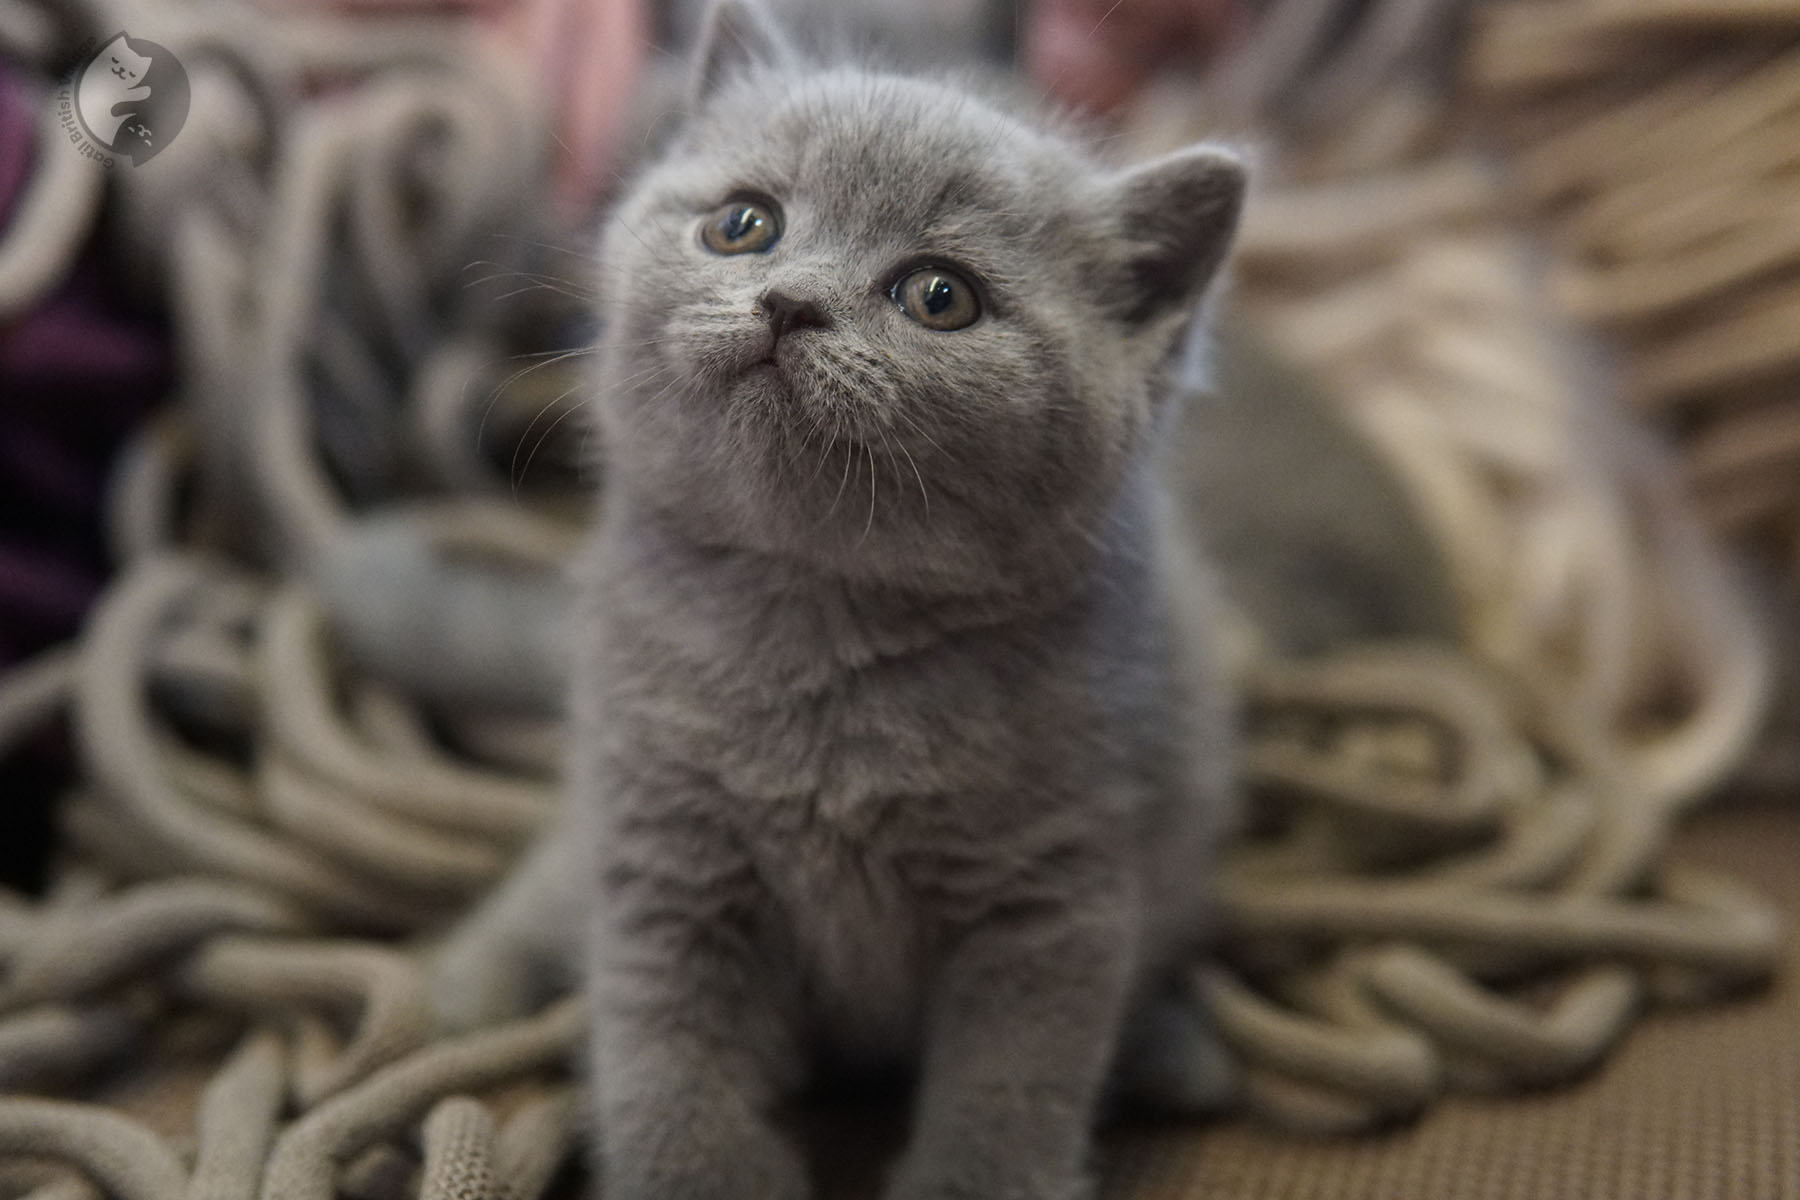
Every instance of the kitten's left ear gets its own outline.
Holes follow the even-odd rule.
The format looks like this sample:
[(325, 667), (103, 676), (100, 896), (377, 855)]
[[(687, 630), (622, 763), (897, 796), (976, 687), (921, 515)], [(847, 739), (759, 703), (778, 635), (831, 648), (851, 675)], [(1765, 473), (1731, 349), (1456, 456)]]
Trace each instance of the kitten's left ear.
[(1138, 323), (1185, 308), (1197, 301), (1225, 258), (1238, 223), (1248, 177), (1241, 159), (1220, 147), (1202, 144), (1172, 153), (1125, 172), (1115, 184), (1115, 200), (1119, 234), (1127, 246), (1126, 285), (1129, 291), (1125, 308), (1129, 320)]
[(756, 66), (777, 64), (787, 57), (787, 48), (773, 17), (755, 0), (714, 0), (705, 17), (690, 87), (691, 98), (697, 103), (710, 97), (725, 79), (734, 73)]

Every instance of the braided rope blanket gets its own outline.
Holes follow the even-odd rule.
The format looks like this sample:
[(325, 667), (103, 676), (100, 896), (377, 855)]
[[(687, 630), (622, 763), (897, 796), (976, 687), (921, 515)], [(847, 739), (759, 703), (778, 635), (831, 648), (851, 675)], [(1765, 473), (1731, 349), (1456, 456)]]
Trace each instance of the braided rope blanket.
[[(230, 17), (170, 1), (126, 13), (183, 57), (196, 97), (183, 137), (117, 197), (132, 253), (177, 314), (182, 400), (126, 456), (111, 494), (111, 535), (122, 567), (80, 639), (0, 678), (0, 750), (66, 713), (82, 771), (59, 811), (63, 848), (49, 895), (0, 898), (0, 1194), (41, 1200), (423, 1196), (435, 1200), (541, 1196), (580, 1143), (579, 1088), (568, 1072), (584, 1021), (574, 998), (517, 1023), (448, 1039), (433, 1031), (422, 968), (428, 940), (490, 886), (556, 802), (555, 631), (578, 506), (548, 484), (574, 455), (566, 345), (579, 344), (579, 304), (558, 293), (573, 270), (546, 258), (517, 181), (541, 177), (539, 115), (521, 82), (433, 17), (385, 23), (232, 7)], [(1194, 969), (1190, 984), (1241, 1064), (1241, 1103), (1289, 1125), (1347, 1131), (1416, 1112), (1445, 1090), (1547, 1084), (1592, 1066), (1650, 1001), (1701, 999), (1767, 975), (1780, 934), (1768, 907), (1726, 881), (1664, 862), (1670, 824), (1730, 771), (1752, 739), (1768, 683), (1761, 640), (1654, 453), (1638, 451), (1565, 353), (1484, 174), (1445, 143), (1409, 93), (1382, 89), (1336, 155), (1294, 149), (1245, 234), (1242, 295), (1292, 356), (1327, 370), (1341, 401), (1414, 495), (1451, 568), (1463, 644), (1361, 645), (1298, 662), (1260, 654), (1245, 664), (1247, 774), (1256, 815), (1224, 870), (1225, 957)], [(33, 197), (0, 239), (0, 311), (18, 311), (46, 289), (98, 210), (100, 176), (48, 154)], [(55, 43), (45, 9), (7, 5), (0, 33)]]

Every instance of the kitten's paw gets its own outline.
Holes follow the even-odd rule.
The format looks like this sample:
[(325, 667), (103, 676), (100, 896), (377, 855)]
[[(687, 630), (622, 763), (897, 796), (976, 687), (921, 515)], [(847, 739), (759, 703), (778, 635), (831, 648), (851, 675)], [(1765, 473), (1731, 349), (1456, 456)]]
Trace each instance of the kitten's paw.
[(1239, 1085), (1238, 1067), (1194, 997), (1183, 993), (1169, 993), (1148, 1001), (1133, 1015), (1129, 1040), (1116, 1066), (1114, 1082), (1118, 1098), (1131, 1108), (1163, 1116), (1188, 1117), (1218, 1113), (1228, 1108), (1236, 1099)]

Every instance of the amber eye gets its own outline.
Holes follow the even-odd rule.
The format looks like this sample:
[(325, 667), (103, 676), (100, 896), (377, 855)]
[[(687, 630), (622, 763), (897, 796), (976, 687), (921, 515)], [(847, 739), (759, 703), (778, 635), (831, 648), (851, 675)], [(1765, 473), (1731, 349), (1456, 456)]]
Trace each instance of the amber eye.
[(730, 255), (768, 251), (781, 236), (780, 217), (773, 205), (753, 200), (734, 200), (722, 206), (707, 218), (701, 230), (701, 240), (706, 247), (719, 254)]
[(973, 286), (960, 275), (943, 267), (923, 267), (906, 274), (892, 287), (891, 296), (906, 315), (929, 329), (940, 331), (955, 331), (971, 325), (981, 314), (980, 303)]

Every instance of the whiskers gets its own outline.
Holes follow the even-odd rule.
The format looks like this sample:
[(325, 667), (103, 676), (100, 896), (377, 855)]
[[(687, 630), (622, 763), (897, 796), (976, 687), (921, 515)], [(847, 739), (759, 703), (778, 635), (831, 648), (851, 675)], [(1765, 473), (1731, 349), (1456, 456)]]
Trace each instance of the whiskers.
[(465, 267), (465, 274), (486, 268), (488, 273), (464, 280), (464, 288), (480, 286), (502, 280), (521, 281), (519, 285), (494, 297), (495, 302), (506, 300), (532, 291), (541, 290), (568, 298), (584, 305), (597, 304), (598, 294), (591, 288), (560, 276), (518, 269), (490, 260), (476, 260)]
[(892, 431), (887, 418), (897, 418), (932, 444), (937, 445), (913, 420), (897, 407), (885, 408), (872, 428), (883, 454), (879, 461), (876, 456), (876, 443), (865, 436), (861, 443), (865, 452), (869, 470), (869, 508), (863, 531), (856, 544), (859, 549), (875, 527), (879, 463), (884, 463), (893, 473), (897, 486), (903, 486), (901, 459), (912, 473), (921, 501), (923, 522), (929, 526), (931, 519), (931, 499), (924, 475), (902, 437)]
[[(906, 426), (909, 432), (915, 434), (931, 447), (940, 458), (947, 458), (944, 448), (902, 406), (894, 405), (888, 408), (887, 413)], [(906, 448), (904, 440), (897, 438), (896, 443), (912, 469), (918, 482), (927, 520), (930, 513), (930, 499), (922, 476), (912, 455)]]
[(584, 397), (567, 406), (557, 417), (548, 423), (526, 456), (523, 467), (519, 466), (519, 454), (532, 430), (545, 415), (568, 399), (578, 389), (571, 387), (542, 408), (521, 433), (519, 442), (515, 445), (509, 474), (513, 501), (518, 504), (523, 480), (538, 452), (556, 429), (568, 416), (586, 406), (589, 401)]
[(872, 447), (866, 440), (863, 444), (868, 459), (870, 471), (869, 483), (870, 487), (868, 516), (863, 531), (856, 544), (859, 548), (867, 538), (873, 527), (876, 508), (877, 484), (877, 472), (876, 461)]
[(916, 480), (923, 505), (925, 521), (929, 524), (930, 516), (930, 497), (922, 474), (919, 470), (917, 464), (903, 442), (891, 440), (886, 429), (879, 430), (884, 448), (888, 452), (890, 463), (894, 462), (893, 451), (896, 447), (906, 461)]
[[(593, 396), (583, 395), (569, 404), (569, 399), (585, 385), (578, 383), (564, 391), (542, 406), (522, 431), (513, 452), (509, 476), (514, 501), (518, 503), (525, 478), (540, 449), (548, 442), (557, 428), (572, 415), (591, 404)], [(673, 366), (658, 363), (608, 385), (615, 390), (656, 389), (638, 402), (653, 405), (680, 382), (679, 373)], [(562, 409), (544, 427), (527, 452), (524, 446), (540, 421), (558, 408)]]
[(488, 395), (475, 435), (475, 450), (478, 455), (482, 452), (487, 426), (498, 402), (513, 386), (534, 373), (572, 359), (590, 356), (598, 352), (595, 346), (583, 346), (565, 350), (556, 350), (525, 353), (509, 356), (507, 361), (518, 361), (522, 359), (537, 359), (514, 371), (494, 387)]
[[(913, 450), (929, 446), (939, 459), (946, 457), (942, 447), (885, 383), (890, 365), (866, 355), (823, 353), (808, 358), (804, 377), (793, 382), (798, 394), (792, 400), (807, 412), (797, 445), (782, 458), (782, 475), (802, 494), (811, 494), (835, 455), (842, 459), (838, 481), (830, 502), (813, 526), (818, 530), (835, 519), (847, 496), (866, 492), (866, 507), (856, 548), (865, 544), (883, 517), (884, 493), (888, 504), (899, 502), (916, 489), (919, 517), (928, 524), (932, 520), (933, 500), (926, 474)], [(808, 455), (814, 460), (803, 480), (799, 474)]]

